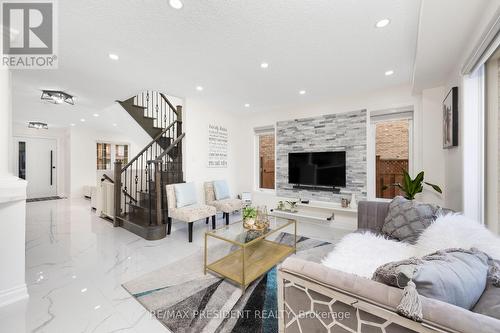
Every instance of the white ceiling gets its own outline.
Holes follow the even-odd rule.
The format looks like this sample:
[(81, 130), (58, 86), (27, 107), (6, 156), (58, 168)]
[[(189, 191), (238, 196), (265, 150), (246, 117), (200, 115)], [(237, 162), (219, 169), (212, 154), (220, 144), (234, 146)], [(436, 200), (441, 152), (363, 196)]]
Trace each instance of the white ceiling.
[[(161, 90), (178, 97), (200, 99), (219, 109), (237, 112), (249, 112), (243, 105), (250, 102), (252, 111), (268, 112), (298, 104), (317, 103), (339, 97), (410, 83), (413, 75), (419, 26), (420, 0), (314, 0), (258, 0), (251, 1), (183, 0), (184, 6), (181, 10), (173, 10), (166, 0), (58, 0), (59, 70), (32, 70), (16, 71), (13, 76), (14, 121), (43, 120), (56, 127), (78, 122), (84, 116), (87, 126), (109, 128), (120, 109), (112, 106), (115, 99), (125, 99), (145, 89)], [(453, 23), (461, 31), (470, 27), (482, 12), (483, 6), (498, 0), (445, 0), (460, 8), (460, 20), (448, 18), (446, 6), (430, 14)], [(77, 106), (41, 104), (39, 90), (43, 88), (64, 90), (76, 96)], [(456, 36), (444, 36), (437, 25), (433, 32), (443, 44), (433, 54), (441, 53)], [(382, 29), (373, 28), (377, 20), (388, 17), (392, 24)], [(107, 53), (117, 53), (120, 57), (119, 61), (110, 60)], [(394, 69), (395, 75), (385, 77), (384, 71)], [(270, 63), (265, 71), (259, 67), (262, 61)], [(199, 84), (205, 88), (201, 93), (194, 88)], [(94, 112), (103, 113), (98, 119), (91, 116)], [(308, 93), (302, 96), (297, 93), (303, 89)], [(452, 61), (455, 54), (446, 53)], [(431, 51), (426, 57), (434, 56)]]

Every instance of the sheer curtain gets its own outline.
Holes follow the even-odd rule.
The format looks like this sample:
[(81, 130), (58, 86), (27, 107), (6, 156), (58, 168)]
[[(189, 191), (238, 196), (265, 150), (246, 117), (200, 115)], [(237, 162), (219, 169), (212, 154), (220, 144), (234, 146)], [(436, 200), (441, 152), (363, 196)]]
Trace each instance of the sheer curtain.
[(484, 65), (482, 65), (470, 74), (463, 77), (463, 123), (461, 127), (463, 132), (462, 138), (463, 144), (463, 186), (464, 190), (463, 195), (463, 211), (464, 215), (479, 222), (484, 224), (484, 196), (485, 190), (484, 173), (485, 167), (484, 163), (485, 159), (485, 132), (484, 128), (485, 110), (485, 94), (484, 90), (485, 76)]

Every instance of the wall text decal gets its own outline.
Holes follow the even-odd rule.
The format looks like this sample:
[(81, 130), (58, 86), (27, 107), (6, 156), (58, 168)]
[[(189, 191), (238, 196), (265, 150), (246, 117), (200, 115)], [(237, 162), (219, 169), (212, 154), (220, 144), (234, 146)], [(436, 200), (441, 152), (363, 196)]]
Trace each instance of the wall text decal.
[(208, 168), (227, 168), (228, 152), (228, 131), (225, 127), (217, 125), (209, 124), (208, 139)]

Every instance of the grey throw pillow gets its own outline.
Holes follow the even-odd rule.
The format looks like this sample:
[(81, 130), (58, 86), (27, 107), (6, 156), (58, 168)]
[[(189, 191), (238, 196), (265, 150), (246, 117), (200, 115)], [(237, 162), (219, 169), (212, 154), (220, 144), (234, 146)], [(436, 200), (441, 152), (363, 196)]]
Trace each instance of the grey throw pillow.
[(374, 274), (373, 280), (404, 289), (410, 280), (414, 283), (419, 295), (449, 303), (469, 310), (475, 306), (485, 289), (488, 277), (488, 257), (485, 253), (451, 249), (431, 254), (421, 259), (413, 258), (397, 262), (388, 263), (378, 268)]
[(430, 260), (425, 262), (415, 273), (412, 280), (415, 284), (420, 295), (430, 298), (437, 299), (469, 310), (478, 302), (486, 287), (488, 271), (488, 259), (486, 255), (482, 254), (472, 254), (460, 252), (447, 253), (445, 260)]
[(438, 207), (434, 205), (408, 200), (400, 196), (396, 196), (390, 203), (388, 213), (381, 231), (389, 237), (413, 244), (416, 242), (422, 231), (426, 229), (435, 219), (438, 211)]

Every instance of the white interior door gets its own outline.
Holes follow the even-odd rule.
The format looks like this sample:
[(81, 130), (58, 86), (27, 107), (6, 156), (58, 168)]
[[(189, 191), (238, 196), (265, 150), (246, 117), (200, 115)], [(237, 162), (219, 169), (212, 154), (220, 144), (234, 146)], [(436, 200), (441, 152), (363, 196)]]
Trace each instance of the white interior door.
[(27, 190), (27, 198), (37, 198), (55, 196), (57, 195), (57, 171), (56, 167), (57, 163), (57, 142), (55, 139), (35, 138), (16, 138), (14, 150), (16, 155), (15, 168), (18, 177), (26, 179), (28, 183)]

